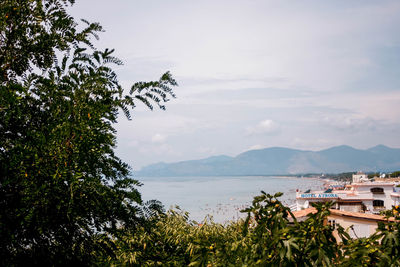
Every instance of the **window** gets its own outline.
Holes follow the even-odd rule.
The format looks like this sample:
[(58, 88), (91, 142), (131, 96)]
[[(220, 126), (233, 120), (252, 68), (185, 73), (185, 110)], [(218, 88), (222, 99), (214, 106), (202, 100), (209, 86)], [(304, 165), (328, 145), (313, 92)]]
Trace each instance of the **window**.
[(384, 194), (384, 190), (383, 188), (375, 187), (376, 188), (371, 188), (370, 191), (374, 194)]
[(334, 220), (328, 220), (328, 224), (332, 226), (334, 230), (335, 228), (336, 230), (336, 221)]
[(380, 200), (373, 200), (373, 206), (376, 207), (383, 207), (384, 205), (384, 201)]

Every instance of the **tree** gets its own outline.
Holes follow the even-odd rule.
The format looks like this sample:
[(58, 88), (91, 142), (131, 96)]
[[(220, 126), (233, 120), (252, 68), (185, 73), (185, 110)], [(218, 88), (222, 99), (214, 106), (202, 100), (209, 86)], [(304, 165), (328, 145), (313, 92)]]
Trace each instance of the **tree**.
[(393, 178), (400, 177), (400, 171), (394, 171), (396, 172), (392, 172), (390, 175), (390, 177), (395, 177)]
[[(340, 246), (333, 235), (334, 227), (325, 223), (332, 203), (319, 203), (316, 207), (317, 213), (308, 215), (305, 221), (297, 221), (288, 207), (284, 206), (277, 198), (283, 193), (272, 195), (264, 193), (254, 198), (252, 205), (243, 211), (249, 214), (246, 220), (240, 220), (224, 224), (215, 223), (210, 220), (206, 220), (201, 224), (188, 220), (188, 215), (181, 212), (170, 211), (157, 222), (150, 233), (146, 231), (140, 231), (134, 235), (128, 234), (116, 242), (118, 257), (109, 263), (117, 265), (152, 266), (158, 265), (163, 266), (336, 266), (340, 266), (344, 259)], [(346, 257), (358, 255), (350, 251), (346, 251)], [(358, 266), (352, 260), (353, 266)]]
[(116, 143), (116, 132), (113, 126), (117, 121), (120, 110), (130, 119), (132, 110), (138, 101), (153, 109), (154, 105), (165, 110), (164, 103), (175, 96), (171, 88), (177, 84), (168, 71), (157, 81), (135, 83), (127, 95), (121, 87), (111, 66), (123, 63), (112, 55), (113, 50), (97, 51), (91, 42), (102, 29), (100, 25), (84, 21), (86, 27), (78, 32), (78, 24), (65, 10), (74, 0), (33, 0), (27, 1), (7, 0), (0, 3), (0, 75), (1, 79), (0, 98), (0, 241), (0, 265), (27, 264), (31, 265), (92, 264), (95, 256), (114, 257), (112, 238), (117, 237), (122, 226), (125, 231), (134, 231), (138, 227), (144, 227), (151, 217), (162, 210), (158, 201), (143, 202), (137, 188), (139, 182), (131, 178), (131, 168), (114, 154)]

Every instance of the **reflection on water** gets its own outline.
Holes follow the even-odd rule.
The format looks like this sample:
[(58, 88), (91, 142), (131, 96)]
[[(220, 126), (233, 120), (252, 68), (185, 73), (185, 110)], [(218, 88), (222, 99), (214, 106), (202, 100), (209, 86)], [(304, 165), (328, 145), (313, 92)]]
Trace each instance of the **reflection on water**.
[(190, 218), (197, 221), (202, 221), (206, 215), (212, 215), (214, 220), (218, 222), (224, 222), (246, 216), (239, 211), (248, 206), (254, 197), (262, 190), (271, 194), (278, 192), (283, 192), (284, 194), (280, 199), (284, 204), (289, 205), (295, 203), (295, 195), (296, 189), (303, 190), (311, 189), (316, 190), (322, 187), (323, 181), (317, 179), (299, 178), (290, 178), (263, 176), (242, 176), (226, 177), (217, 176), (215, 177), (149, 177), (139, 178), (143, 185), (139, 190), (144, 200), (155, 199), (160, 200), (166, 208), (172, 207), (176, 205), (180, 206), (184, 210), (190, 212)]

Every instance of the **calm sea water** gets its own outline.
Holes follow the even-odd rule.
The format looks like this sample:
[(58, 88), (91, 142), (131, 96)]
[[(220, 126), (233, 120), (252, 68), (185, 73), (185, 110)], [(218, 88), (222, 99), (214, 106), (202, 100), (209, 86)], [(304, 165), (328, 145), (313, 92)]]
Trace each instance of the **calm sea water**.
[(280, 200), (287, 205), (295, 204), (295, 195), (296, 189), (304, 190), (311, 189), (316, 190), (322, 188), (323, 183), (320, 179), (300, 178), (295, 178), (263, 176), (244, 176), (224, 177), (218, 176), (216, 177), (142, 177), (140, 180), (144, 185), (139, 189), (144, 200), (155, 199), (160, 200), (167, 209), (178, 205), (181, 209), (190, 212), (190, 218), (199, 222), (203, 220), (207, 215), (211, 215), (216, 222), (224, 222), (235, 219), (246, 216), (239, 211), (249, 205), (254, 197), (259, 194), (261, 190), (271, 194), (278, 192), (284, 193)]

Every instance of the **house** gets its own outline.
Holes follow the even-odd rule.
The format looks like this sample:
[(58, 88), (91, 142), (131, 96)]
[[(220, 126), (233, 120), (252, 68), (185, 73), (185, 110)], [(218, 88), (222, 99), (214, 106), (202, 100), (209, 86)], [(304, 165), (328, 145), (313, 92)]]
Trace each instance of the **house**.
[(368, 177), (365, 173), (358, 171), (360, 172), (356, 172), (358, 173), (352, 175), (352, 179), (353, 183), (357, 183), (361, 182), (368, 181)]
[[(368, 237), (374, 233), (375, 233), (379, 222), (386, 222), (395, 220), (392, 218), (387, 219), (384, 216), (373, 214), (346, 211), (334, 209), (330, 209), (330, 214), (327, 218), (325, 223), (330, 224), (334, 226), (340, 225), (345, 228), (351, 237), (354, 238)], [(311, 213), (316, 213), (317, 211), (315, 208), (311, 207), (306, 209), (292, 212), (298, 221), (303, 221), (307, 219), (307, 215)], [(336, 230), (335, 230), (333, 234), (339, 243), (341, 240)]]
[(317, 202), (333, 201), (335, 204), (334, 208), (337, 210), (354, 212), (378, 214), (380, 211), (390, 209), (394, 206), (400, 204), (400, 187), (395, 187), (395, 182), (373, 182), (365, 178), (365, 174), (358, 173), (353, 176), (353, 183), (337, 189), (333, 188), (327, 190), (298, 192), (296, 194), (296, 205), (295, 210), (302, 210), (310, 207), (310, 203)]

